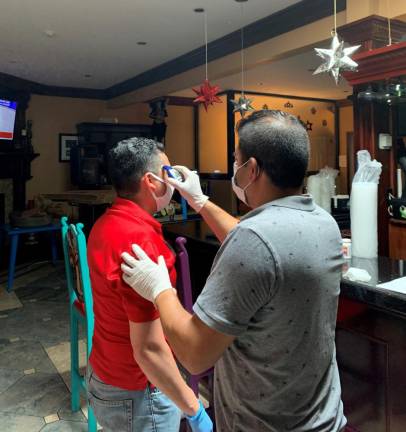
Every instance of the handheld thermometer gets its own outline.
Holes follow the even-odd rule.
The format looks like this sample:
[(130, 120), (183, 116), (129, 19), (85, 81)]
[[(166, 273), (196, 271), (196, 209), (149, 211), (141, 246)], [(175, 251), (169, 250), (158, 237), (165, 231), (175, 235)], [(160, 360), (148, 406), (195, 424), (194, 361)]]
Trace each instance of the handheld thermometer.
[(182, 175), (179, 171), (172, 167), (168, 165), (164, 165), (163, 168), (166, 172), (167, 172), (168, 176), (181, 182), (185, 181)]
[[(168, 165), (164, 165), (163, 168), (167, 173), (169, 177), (178, 180), (179, 182), (183, 182), (184, 181), (184, 177), (183, 176), (179, 171), (172, 167)], [(186, 200), (182, 197), (181, 196), (181, 200), (182, 218), (183, 220), (187, 220), (187, 204)]]

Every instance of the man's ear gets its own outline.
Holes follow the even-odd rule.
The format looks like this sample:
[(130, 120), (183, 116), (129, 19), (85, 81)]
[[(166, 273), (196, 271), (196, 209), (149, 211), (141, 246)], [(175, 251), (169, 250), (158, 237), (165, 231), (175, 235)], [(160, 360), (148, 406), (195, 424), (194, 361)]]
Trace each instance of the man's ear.
[(163, 170), (163, 180), (167, 183), (169, 177), (168, 174), (167, 170)]
[(250, 161), (249, 164), (250, 174), (249, 172), (250, 179), (255, 180), (259, 175), (260, 170), (259, 167), (257, 160), (253, 157), (252, 157), (248, 160)]
[(142, 176), (141, 181), (141, 183), (146, 187), (151, 190), (155, 191), (157, 187), (155, 183), (152, 181), (152, 177), (147, 173), (146, 173)]

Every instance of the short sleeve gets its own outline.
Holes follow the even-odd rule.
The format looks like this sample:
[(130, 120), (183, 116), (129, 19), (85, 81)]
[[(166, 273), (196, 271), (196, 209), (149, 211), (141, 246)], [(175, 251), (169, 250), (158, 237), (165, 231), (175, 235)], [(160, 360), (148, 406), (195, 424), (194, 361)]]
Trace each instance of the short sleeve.
[(252, 229), (239, 226), (227, 237), (216, 257), (209, 277), (202, 292), (194, 305), (194, 312), (208, 326), (222, 333), (234, 336), (238, 336), (246, 330), (251, 320), (259, 309), (269, 302), (276, 287), (275, 262), (270, 248)]
[[(126, 312), (129, 321), (136, 323), (148, 322), (159, 318), (159, 313), (153, 303), (143, 298), (123, 280), (122, 276), (121, 267), (118, 273), (118, 277), (114, 277), (114, 285), (121, 297), (123, 307)], [(155, 245), (151, 242), (140, 242), (140, 245), (151, 259), (157, 262), (158, 255), (160, 255)], [(126, 252), (131, 252), (131, 242)]]
[(125, 310), (129, 321), (136, 323), (148, 322), (159, 318), (159, 313), (153, 304), (139, 295), (128, 285), (127, 285), (122, 278), (119, 282), (119, 286), (117, 287), (120, 293), (122, 300), (122, 305)]

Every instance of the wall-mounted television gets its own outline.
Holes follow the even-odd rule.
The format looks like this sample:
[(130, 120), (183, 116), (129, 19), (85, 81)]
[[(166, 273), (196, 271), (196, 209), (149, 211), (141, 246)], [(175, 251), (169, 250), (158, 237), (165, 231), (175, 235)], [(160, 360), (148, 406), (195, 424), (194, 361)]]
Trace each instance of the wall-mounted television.
[(0, 100), (0, 140), (7, 140), (12, 141), (14, 138), (14, 131), (16, 114), (17, 106), (17, 102), (1, 99)]

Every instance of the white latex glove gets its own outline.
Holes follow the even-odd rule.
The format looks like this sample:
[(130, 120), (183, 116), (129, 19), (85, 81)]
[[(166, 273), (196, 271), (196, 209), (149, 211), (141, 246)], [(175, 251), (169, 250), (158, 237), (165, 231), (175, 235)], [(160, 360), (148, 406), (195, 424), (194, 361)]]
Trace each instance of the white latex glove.
[(187, 167), (183, 166), (174, 166), (173, 168), (177, 169), (184, 177), (184, 181), (182, 182), (172, 178), (167, 177), (167, 182), (176, 188), (194, 210), (199, 213), (209, 198), (205, 195), (203, 193), (201, 188), (199, 176), (194, 172), (190, 171)]
[(138, 244), (133, 244), (132, 248), (135, 258), (126, 252), (122, 253), (121, 257), (126, 262), (121, 264), (121, 268), (123, 272), (123, 280), (129, 285), (140, 295), (146, 299), (154, 303), (157, 296), (166, 290), (173, 288), (170, 280), (169, 275), (163, 256), (159, 256), (158, 263), (153, 262), (142, 248)]

